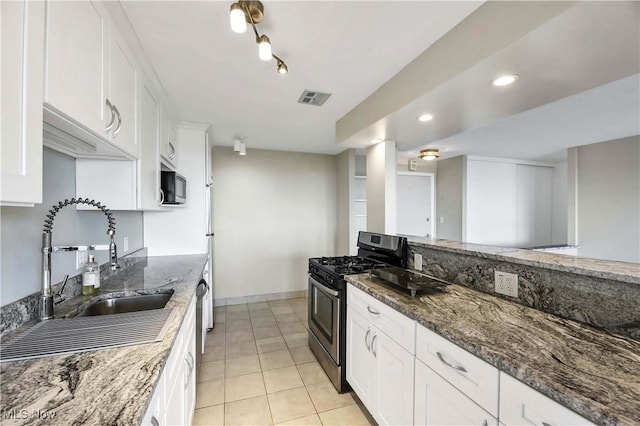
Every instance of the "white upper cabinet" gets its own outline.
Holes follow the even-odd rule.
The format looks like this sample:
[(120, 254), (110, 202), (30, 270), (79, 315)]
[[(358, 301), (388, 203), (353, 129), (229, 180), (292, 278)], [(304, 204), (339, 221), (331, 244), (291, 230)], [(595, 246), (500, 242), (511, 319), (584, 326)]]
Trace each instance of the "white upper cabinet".
[(116, 28), (112, 25), (111, 30), (110, 67), (110, 101), (113, 107), (115, 118), (113, 126), (109, 134), (113, 143), (139, 159), (140, 147), (137, 138), (137, 116), (136, 112), (137, 98), (137, 68), (133, 56), (124, 40)]
[(0, 205), (20, 205), (27, 206), (42, 202), (42, 143), (43, 139), (42, 112), (42, 94), (44, 38), (44, 5), (39, 2), (16, 1), (12, 2), (2, 1), (0, 5), (0, 22), (1, 40), (0, 63), (2, 71), (1, 76), (0, 98), (2, 115), (0, 122), (1, 153), (0, 158)]
[(138, 197), (138, 205), (140, 209), (147, 210), (151, 210), (158, 209), (160, 204), (160, 166), (159, 151), (160, 107), (158, 102), (151, 89), (146, 84), (142, 84), (140, 94), (140, 136), (141, 154), (138, 163), (138, 180), (139, 184)]
[(80, 2), (48, 1), (46, 5), (47, 9), (47, 21), (45, 75), (45, 104), (101, 136), (106, 136), (106, 121), (111, 119), (111, 111), (106, 105), (106, 87), (108, 80), (107, 75), (109, 16), (99, 3), (86, 1)]
[(136, 126), (136, 104), (137, 68), (134, 60), (116, 27), (111, 25), (110, 16), (101, 3), (86, 1), (79, 2), (50, 1), (46, 3), (47, 12), (44, 93), (45, 121), (79, 139), (94, 146), (104, 142), (117, 150), (88, 149), (78, 156), (113, 155), (117, 153), (132, 159), (139, 156)]
[(169, 110), (169, 109), (163, 106), (162, 108), (161, 121), (160, 150), (160, 154), (162, 158), (162, 162), (171, 170), (176, 170), (178, 166), (178, 139), (176, 127), (176, 121)]

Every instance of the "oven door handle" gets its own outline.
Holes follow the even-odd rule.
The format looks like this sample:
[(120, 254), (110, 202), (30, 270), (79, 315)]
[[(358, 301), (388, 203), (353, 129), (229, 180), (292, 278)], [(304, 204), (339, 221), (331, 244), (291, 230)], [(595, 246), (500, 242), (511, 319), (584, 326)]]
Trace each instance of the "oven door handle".
[(309, 278), (313, 283), (313, 285), (324, 293), (325, 293), (334, 297), (338, 297), (339, 295), (339, 291), (334, 290), (327, 287), (319, 282), (309, 274)]

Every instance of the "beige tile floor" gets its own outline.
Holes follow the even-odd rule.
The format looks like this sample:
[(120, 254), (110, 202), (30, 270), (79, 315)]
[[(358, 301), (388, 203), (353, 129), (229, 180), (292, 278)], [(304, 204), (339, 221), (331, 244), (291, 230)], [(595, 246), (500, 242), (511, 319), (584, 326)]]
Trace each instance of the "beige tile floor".
[(307, 299), (300, 298), (221, 307), (216, 307), (216, 326), (207, 336), (206, 349), (198, 377), (196, 408), (193, 425), (366, 425), (372, 424), (351, 393), (338, 394), (308, 347), (307, 322)]

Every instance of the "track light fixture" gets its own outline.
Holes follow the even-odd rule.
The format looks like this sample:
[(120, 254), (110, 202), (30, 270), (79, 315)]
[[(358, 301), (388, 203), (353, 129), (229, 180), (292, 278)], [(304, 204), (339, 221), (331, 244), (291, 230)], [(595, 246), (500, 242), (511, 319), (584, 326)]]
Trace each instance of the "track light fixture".
[(230, 23), (232, 31), (238, 33), (242, 33), (246, 32), (247, 24), (250, 24), (254, 32), (258, 46), (258, 55), (261, 60), (268, 61), (273, 58), (277, 60), (277, 72), (282, 75), (288, 74), (288, 68), (285, 62), (273, 53), (271, 43), (269, 37), (264, 34), (259, 34), (256, 27), (264, 18), (264, 7), (260, 1), (253, 1), (241, 0), (234, 3), (230, 6)]

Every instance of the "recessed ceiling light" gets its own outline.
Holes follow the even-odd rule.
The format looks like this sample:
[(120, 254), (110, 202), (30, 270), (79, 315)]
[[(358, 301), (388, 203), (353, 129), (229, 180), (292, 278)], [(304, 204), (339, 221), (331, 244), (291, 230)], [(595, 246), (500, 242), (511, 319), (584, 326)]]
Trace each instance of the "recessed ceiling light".
[(418, 120), (422, 122), (426, 122), (431, 120), (435, 117), (431, 114), (425, 113), (427, 114), (423, 114), (418, 117)]
[(492, 85), (497, 87), (502, 86), (506, 86), (511, 84), (518, 80), (519, 76), (515, 74), (511, 74), (509, 75), (505, 75), (498, 77), (493, 80), (492, 81)]
[(370, 138), (370, 143), (375, 144), (382, 142), (383, 142), (383, 139), (379, 138), (372, 138), (371, 140)]

